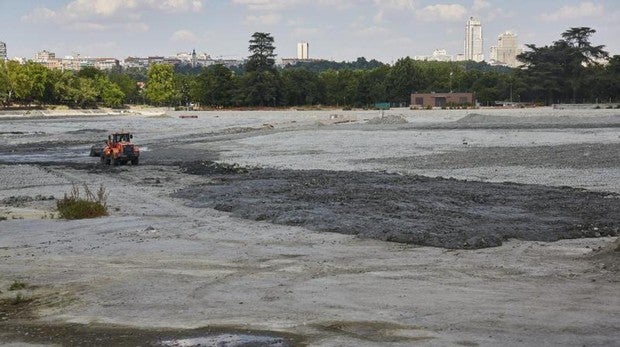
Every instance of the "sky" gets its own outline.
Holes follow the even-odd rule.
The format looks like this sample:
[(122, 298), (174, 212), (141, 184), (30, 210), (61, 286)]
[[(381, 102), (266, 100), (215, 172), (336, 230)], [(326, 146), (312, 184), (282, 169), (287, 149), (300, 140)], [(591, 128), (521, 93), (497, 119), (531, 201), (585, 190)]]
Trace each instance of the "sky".
[(253, 32), (267, 32), (274, 36), (277, 58), (295, 58), (297, 42), (308, 42), (310, 57), (340, 61), (351, 61), (359, 57), (391, 63), (405, 56), (431, 55), (435, 49), (445, 49), (451, 55), (462, 53), (466, 21), (471, 15), (482, 22), (485, 56), (488, 60), (490, 46), (496, 44), (498, 34), (508, 30), (518, 35), (520, 44), (547, 45), (561, 38), (561, 33), (571, 27), (589, 26), (597, 31), (591, 38), (592, 44), (605, 45), (610, 54), (620, 54), (620, 0), (585, 1), (531, 0), (455, 0), (435, 1), (413, 0), (108, 0), (0, 0), (0, 40), (7, 44), (8, 56), (32, 58), (35, 52), (45, 49), (56, 53), (58, 57), (79, 54), (83, 56), (124, 58), (129, 56), (174, 55), (194, 49), (199, 53), (207, 53), (213, 58), (245, 58), (248, 54), (248, 42)]

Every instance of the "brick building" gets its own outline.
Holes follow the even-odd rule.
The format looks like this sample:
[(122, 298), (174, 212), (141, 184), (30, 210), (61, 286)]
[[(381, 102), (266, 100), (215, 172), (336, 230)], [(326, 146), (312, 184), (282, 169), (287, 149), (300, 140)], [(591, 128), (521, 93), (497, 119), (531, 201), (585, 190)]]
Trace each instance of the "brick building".
[(452, 105), (463, 105), (467, 104), (472, 105), (475, 103), (474, 94), (472, 93), (413, 93), (411, 96), (411, 106), (423, 108), (430, 107), (444, 107)]

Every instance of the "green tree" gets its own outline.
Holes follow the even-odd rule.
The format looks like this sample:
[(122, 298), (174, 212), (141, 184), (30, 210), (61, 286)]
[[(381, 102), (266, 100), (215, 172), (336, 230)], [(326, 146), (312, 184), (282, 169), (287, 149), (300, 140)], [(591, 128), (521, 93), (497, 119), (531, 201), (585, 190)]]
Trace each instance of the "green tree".
[(136, 80), (126, 73), (121, 73), (115, 72), (108, 75), (110, 81), (118, 86), (125, 96), (124, 102), (129, 104), (138, 102), (140, 96), (139, 91)]
[(175, 94), (175, 98), (178, 105), (183, 106), (189, 106), (190, 100), (190, 95), (191, 87), (194, 82), (192, 77), (188, 75), (184, 74), (175, 74), (174, 76)]
[(377, 102), (383, 102), (388, 100), (387, 95), (386, 77), (390, 68), (386, 66), (382, 66), (377, 68), (369, 70), (360, 70), (357, 72), (358, 76), (358, 83), (356, 92), (357, 96), (356, 99), (358, 104), (362, 105), (369, 106)]
[(275, 56), (274, 38), (269, 33), (255, 32), (249, 42), (249, 50), (251, 54), (248, 58), (246, 65), (246, 71), (250, 73), (253, 72), (258, 72), (275, 71)]
[(603, 50), (604, 45), (594, 46), (590, 43), (590, 36), (597, 31), (587, 27), (575, 27), (562, 33), (562, 39), (555, 41), (551, 46), (537, 47), (532, 44), (526, 45), (529, 50), (519, 55), (518, 59), (524, 63), (520, 76), (530, 85), (530, 95), (536, 99), (545, 94), (548, 103), (571, 100), (575, 102), (589, 94), (588, 81), (590, 77), (589, 71), (596, 70), (597, 62), (608, 57), (608, 53)]
[(0, 60), (0, 103), (5, 106), (8, 104), (9, 98), (9, 93), (10, 89), (9, 82), (9, 78), (6, 64), (4, 60)]
[(175, 96), (174, 75), (172, 66), (167, 64), (153, 64), (148, 71), (148, 80), (145, 92), (146, 98), (156, 105), (169, 105), (173, 100)]
[(99, 97), (101, 101), (105, 107), (118, 108), (123, 107), (124, 103), (125, 95), (118, 85), (112, 82), (105, 76), (101, 76), (95, 79), (99, 93)]
[(102, 71), (97, 68), (89, 66), (88, 66), (81, 69), (77, 72), (77, 77), (89, 78), (94, 80), (105, 75)]
[(246, 73), (243, 77), (245, 97), (247, 103), (251, 105), (257, 105), (261, 106), (270, 105), (276, 106), (278, 99), (280, 81), (277, 70), (275, 69), (274, 38), (268, 33), (255, 32), (252, 36), (249, 47), (250, 55), (246, 64)]
[(409, 102), (411, 93), (423, 90), (422, 89), (421, 78), (421, 70), (419, 64), (409, 57), (399, 59), (389, 71), (386, 77), (386, 81), (389, 101), (398, 102)]
[(11, 61), (6, 64), (6, 71), (8, 83), (7, 88), (8, 102), (17, 101), (23, 105), (27, 105), (34, 101), (35, 102), (41, 103), (44, 95), (47, 72), (48, 70), (40, 64), (29, 62), (24, 65)]
[(192, 86), (191, 93), (191, 99), (202, 104), (202, 105), (214, 107), (223, 106), (230, 106), (234, 104), (234, 95), (237, 88), (235, 78), (231, 70), (220, 63), (210, 67), (204, 68)]
[(97, 106), (97, 102), (99, 95), (97, 84), (95, 80), (88, 78), (80, 77), (76, 77), (73, 81), (73, 86), (69, 91), (74, 104), (82, 108), (93, 108)]
[(300, 69), (288, 69), (283, 71), (281, 75), (282, 81), (283, 100), (286, 105), (310, 105), (323, 102), (323, 87), (319, 78), (316, 74), (306, 70)]
[(562, 33), (562, 38), (569, 48), (570, 58), (569, 79), (572, 91), (572, 102), (576, 103), (577, 93), (579, 88), (583, 84), (586, 70), (590, 67), (597, 64), (598, 61), (608, 57), (608, 53), (603, 50), (604, 45), (594, 46), (590, 43), (590, 36), (597, 31), (587, 27), (574, 27)]

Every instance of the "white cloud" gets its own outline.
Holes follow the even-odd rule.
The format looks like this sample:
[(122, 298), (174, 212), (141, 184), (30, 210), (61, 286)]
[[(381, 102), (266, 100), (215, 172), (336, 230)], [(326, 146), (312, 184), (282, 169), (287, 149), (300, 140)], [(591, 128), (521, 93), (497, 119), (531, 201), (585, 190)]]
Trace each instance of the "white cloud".
[(141, 11), (149, 9), (167, 12), (201, 11), (204, 0), (73, 0), (66, 5), (57, 9), (42, 7), (35, 8), (32, 12), (23, 16), (22, 21), (38, 24), (45, 23), (52, 23), (60, 25), (76, 30), (82, 30), (97, 31), (120, 28), (127, 28), (134, 31), (143, 32), (148, 30), (148, 26), (141, 19)]
[(338, 10), (344, 10), (349, 9), (355, 6), (356, 4), (355, 0), (316, 0), (316, 4), (327, 7), (332, 7), (337, 9)]
[(487, 9), (491, 7), (490, 3), (488, 1), (482, 0), (474, 0), (474, 3), (472, 9), (474, 11), (479, 11)]
[(598, 16), (602, 16), (605, 14), (603, 5), (601, 4), (597, 5), (591, 2), (582, 2), (577, 5), (573, 6), (568, 5), (562, 7), (553, 13), (545, 14), (540, 15), (539, 18), (546, 21), (557, 21), (569, 19), (575, 19), (587, 17)]
[(184, 12), (188, 11), (197, 12), (201, 10), (203, 6), (203, 1), (199, 0), (163, 0), (157, 7), (157, 8), (164, 11), (175, 12)]
[(373, 22), (378, 24), (384, 22), (385, 18), (396, 13), (401, 13), (404, 11), (412, 11), (414, 8), (414, 4), (412, 0), (373, 0), (374, 3), (377, 9), (377, 13), (373, 18)]
[(419, 20), (426, 21), (460, 21), (464, 18), (468, 11), (464, 6), (457, 4), (437, 4), (435, 5), (430, 5), (416, 11), (416, 16)]
[(36, 23), (41, 21), (45, 22), (52, 21), (57, 17), (57, 13), (54, 11), (44, 7), (36, 7), (31, 13), (24, 15), (21, 19), (26, 22), (31, 23)]
[(387, 8), (390, 9), (402, 10), (405, 9), (413, 9), (414, 7), (414, 2), (411, 0), (374, 0), (375, 5), (380, 8), (383, 9)]
[(291, 36), (294, 37), (306, 38), (309, 37), (314, 37), (321, 33), (322, 31), (321, 29), (317, 28), (296, 28), (292, 31)]
[(273, 25), (277, 24), (281, 21), (282, 17), (279, 13), (268, 13), (267, 14), (257, 15), (248, 15), (245, 19), (245, 23), (249, 25)]
[(249, 9), (255, 11), (269, 11), (280, 10), (287, 7), (297, 4), (300, 0), (232, 0), (233, 3), (246, 6)]
[(390, 30), (384, 27), (378, 26), (370, 26), (358, 31), (356, 35), (367, 36), (377, 36), (381, 37), (386, 36), (390, 33)]
[(103, 31), (107, 28), (103, 25), (98, 23), (88, 22), (75, 22), (70, 25), (71, 29), (75, 30), (76, 31)]
[(146, 23), (140, 22), (132, 22), (124, 24), (124, 27), (125, 31), (130, 32), (137, 32), (142, 33), (147, 32), (149, 31), (149, 27)]
[(171, 41), (178, 42), (196, 42), (198, 39), (197, 35), (191, 31), (186, 29), (182, 29), (173, 33), (171, 37), (170, 38)]

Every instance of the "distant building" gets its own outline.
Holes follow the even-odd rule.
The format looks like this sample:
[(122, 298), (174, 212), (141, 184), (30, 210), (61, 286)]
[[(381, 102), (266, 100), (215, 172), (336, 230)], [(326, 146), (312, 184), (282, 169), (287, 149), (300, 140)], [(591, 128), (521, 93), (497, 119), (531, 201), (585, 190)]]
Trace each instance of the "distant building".
[(60, 65), (61, 65), (60, 69), (64, 71), (79, 71), (82, 67), (79, 57), (75, 58), (71, 56), (67, 56), (61, 59), (60, 60)]
[(309, 59), (309, 44), (305, 42), (302, 42), (297, 44), (297, 59)]
[(470, 17), (466, 24), (466, 33), (464, 46), (464, 50), (465, 60), (472, 60), (478, 62), (484, 61), (483, 49), (482, 26), (480, 21)]
[(448, 55), (446, 50), (444, 49), (437, 49), (435, 50), (434, 50), (431, 56), (414, 56), (413, 58), (414, 60), (433, 61), (453, 61), (453, 57), (450, 55)]
[(110, 70), (119, 68), (120, 66), (119, 60), (114, 58), (88, 58), (88, 59), (93, 61), (93, 66), (98, 69), (103, 70)]
[(298, 63), (317, 62), (322, 61), (326, 61), (323, 59), (308, 59), (288, 58), (283, 58), (275, 63), (279, 66), (292, 66)]
[(34, 60), (32, 61), (39, 63), (45, 63), (56, 59), (55, 53), (45, 50), (41, 50), (43, 51), (36, 52), (34, 56)]
[(82, 57), (78, 54), (75, 56), (67, 56), (63, 58), (56, 58), (55, 53), (45, 50), (35, 53), (33, 61), (42, 65), (50, 69), (59, 69), (65, 71), (78, 71), (87, 67), (93, 67), (102, 70), (111, 70), (119, 67), (119, 60), (112, 58), (102, 58)]
[(6, 43), (0, 41), (0, 60), (6, 60), (7, 58), (7, 54)]
[(490, 63), (494, 65), (503, 65), (511, 67), (518, 67), (520, 64), (516, 57), (521, 51), (518, 46), (518, 39), (516, 35), (509, 31), (506, 31), (498, 36), (498, 41), (497, 46), (492, 46), (490, 49)]
[(411, 96), (411, 106), (423, 108), (432, 107), (445, 107), (451, 105), (464, 105), (466, 104), (473, 105), (475, 101), (473, 93), (413, 93)]

